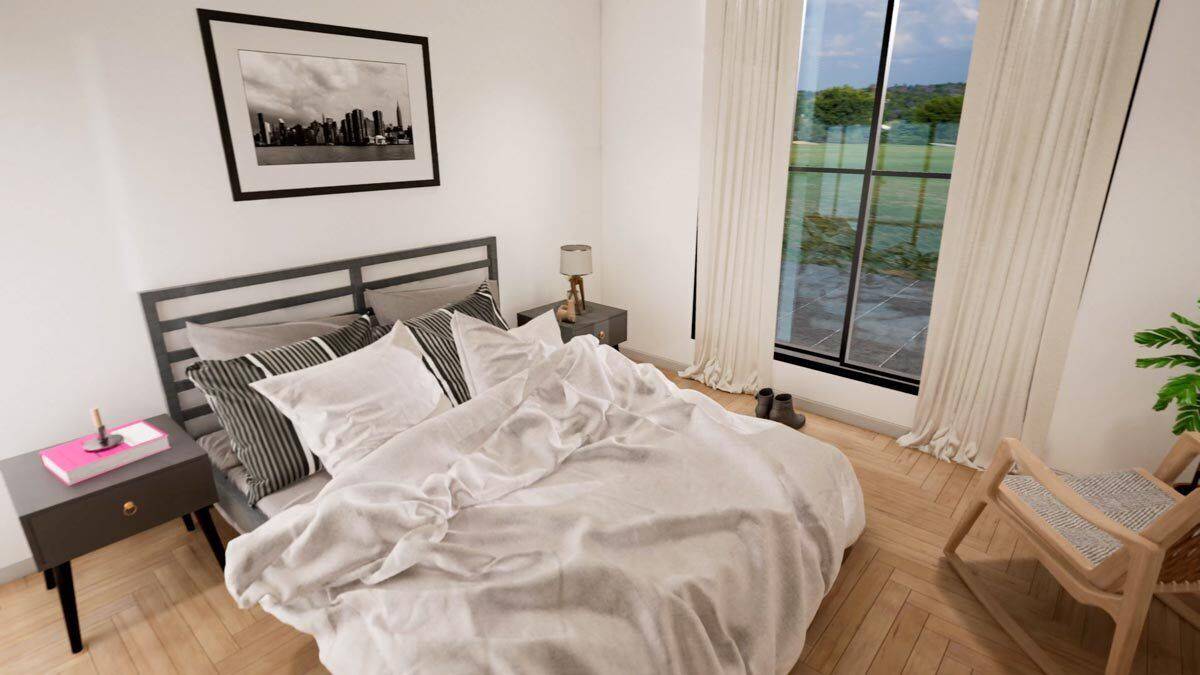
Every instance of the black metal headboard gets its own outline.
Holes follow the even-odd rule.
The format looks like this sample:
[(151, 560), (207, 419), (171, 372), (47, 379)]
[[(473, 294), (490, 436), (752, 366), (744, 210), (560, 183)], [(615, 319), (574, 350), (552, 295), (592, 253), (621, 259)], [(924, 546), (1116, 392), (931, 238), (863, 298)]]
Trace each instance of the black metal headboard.
[[(197, 354), (189, 345), (169, 349), (167, 334), (182, 330), (186, 323), (213, 323), (342, 298), (353, 298), (353, 312), (366, 311), (365, 291), (443, 277), (486, 268), (489, 279), (498, 281), (496, 237), (475, 239), (335, 261), (141, 292), (140, 296), (170, 416), (181, 425), (213, 413), (203, 402), (187, 406), (180, 396), (195, 387), (189, 379), (176, 377), (172, 365), (195, 358)], [(160, 303), (178, 299), (324, 275), (344, 271), (348, 276), (348, 284), (325, 289), (165, 319), (160, 315)], [(364, 268), (470, 249), (486, 251), (485, 258), (394, 276), (364, 281)]]

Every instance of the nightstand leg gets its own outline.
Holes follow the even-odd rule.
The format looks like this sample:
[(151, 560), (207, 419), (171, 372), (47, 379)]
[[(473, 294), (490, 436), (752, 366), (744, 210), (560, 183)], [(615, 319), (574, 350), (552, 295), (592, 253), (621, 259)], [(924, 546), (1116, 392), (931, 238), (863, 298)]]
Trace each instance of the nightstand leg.
[(225, 569), (225, 557), (223, 545), (211, 517), (210, 507), (205, 507), (195, 512), (196, 518), (221, 569)]
[(190, 514), (184, 514), (182, 518), (186, 530), (190, 532), (195, 530), (195, 525), (192, 518)]
[(72, 653), (78, 653), (82, 651), (82, 645), (70, 561), (58, 565), (53, 569), (60, 602)]
[(55, 589), (56, 585), (53, 568), (50, 568), (43, 571), (44, 579), (47, 590), (51, 590)]

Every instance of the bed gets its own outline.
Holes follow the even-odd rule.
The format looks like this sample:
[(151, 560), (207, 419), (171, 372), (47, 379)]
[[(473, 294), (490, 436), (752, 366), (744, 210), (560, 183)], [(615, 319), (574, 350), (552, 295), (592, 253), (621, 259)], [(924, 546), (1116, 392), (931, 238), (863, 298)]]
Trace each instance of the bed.
[[(222, 515), (244, 534), (228, 543), (227, 587), (241, 607), (259, 605), (283, 621), (316, 637), (323, 663), (334, 672), (787, 672), (799, 657), (808, 624), (837, 575), (844, 549), (855, 541), (866, 523), (861, 489), (846, 458), (835, 448), (780, 425), (730, 413), (702, 394), (680, 389), (650, 365), (637, 364), (586, 336), (533, 356), (513, 376), (396, 435), (345, 469), (279, 491), (280, 499), (251, 506), (233, 474), (214, 468)], [(177, 340), (184, 321), (229, 321), (332, 300), (346, 301), (351, 312), (366, 310), (364, 290), (485, 272), (497, 280), (494, 237), (148, 292), (142, 295), (170, 413), (197, 436), (214, 429), (210, 408), (195, 399), (179, 368), (197, 355)], [(332, 273), (346, 275), (346, 285), (193, 312), (163, 305), (180, 299)], [(475, 256), (425, 264), (402, 274), (370, 274), (367, 267), (449, 256)]]
[[(478, 279), (499, 280), (495, 236), (370, 255), (146, 291), (139, 294), (169, 415), (197, 439), (209, 438), (220, 429), (215, 414), (183, 371), (198, 357), (184, 330), (187, 323), (242, 325), (367, 311), (366, 295), (369, 290), (401, 287), (419, 288)], [(252, 507), (239, 487), (240, 475), (213, 467), (214, 478), (219, 496), (218, 511), (240, 533), (251, 531), (285, 508), (313, 497), (328, 479), (325, 473), (276, 495)]]

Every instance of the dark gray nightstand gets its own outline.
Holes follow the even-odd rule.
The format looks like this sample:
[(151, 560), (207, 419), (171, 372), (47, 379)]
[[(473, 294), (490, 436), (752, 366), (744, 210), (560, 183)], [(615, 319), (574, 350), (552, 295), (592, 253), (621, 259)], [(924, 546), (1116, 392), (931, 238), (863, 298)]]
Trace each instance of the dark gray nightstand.
[[(603, 344), (607, 344), (619, 350), (619, 344), (626, 340), (627, 310), (608, 306), (593, 302), (587, 302), (587, 312), (579, 315), (575, 324), (558, 322), (564, 343), (575, 336), (592, 334)], [(563, 300), (526, 310), (518, 313), (518, 325), (523, 325), (539, 315), (563, 305)]]
[(37, 450), (0, 461), (0, 468), (38, 569), (44, 572), (47, 589), (57, 588), (72, 652), (82, 651), (70, 560), (178, 517), (189, 530), (194, 529), (191, 518), (193, 512), (220, 566), (224, 568), (224, 551), (208, 508), (218, 500), (208, 457), (190, 435), (164, 414), (147, 420), (170, 436), (170, 449), (68, 487), (44, 467)]

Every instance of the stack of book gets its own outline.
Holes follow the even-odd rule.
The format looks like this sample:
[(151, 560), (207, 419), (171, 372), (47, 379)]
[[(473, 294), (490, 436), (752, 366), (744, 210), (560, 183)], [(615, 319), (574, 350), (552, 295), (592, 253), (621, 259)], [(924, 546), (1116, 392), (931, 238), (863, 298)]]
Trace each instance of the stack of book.
[(112, 434), (121, 434), (122, 443), (109, 449), (94, 452), (83, 449), (84, 443), (98, 436), (93, 434), (41, 451), (41, 458), (47, 469), (68, 485), (72, 485), (165, 450), (169, 448), (169, 435), (145, 421), (137, 421), (112, 430)]

